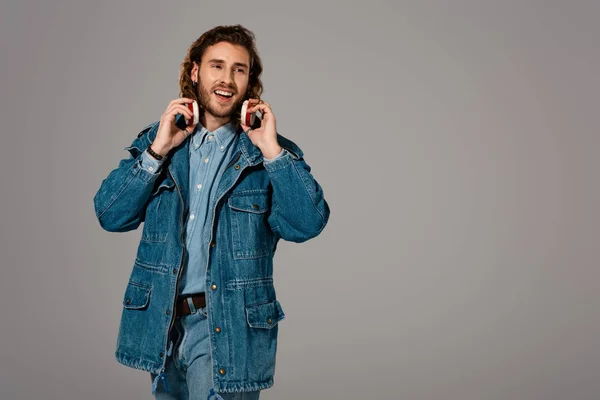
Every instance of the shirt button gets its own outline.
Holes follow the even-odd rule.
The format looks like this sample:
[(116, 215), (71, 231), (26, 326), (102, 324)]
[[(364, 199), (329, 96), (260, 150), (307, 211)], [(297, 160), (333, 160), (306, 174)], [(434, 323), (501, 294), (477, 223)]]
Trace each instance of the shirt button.
[(221, 149), (224, 149), (224, 146), (220, 146)]
[(198, 143), (197, 145), (196, 143), (195, 148), (198, 149), (200, 145)]
[(202, 187), (201, 183), (200, 185), (199, 183), (197, 186), (198, 189), (201, 189)]
[(221, 332), (221, 328), (220, 327), (216, 327), (215, 330), (218, 334), (219, 333)]
[(212, 140), (213, 138), (213, 136), (211, 135), (207, 137), (209, 138), (207, 139)]
[(223, 375), (226, 373), (225, 369), (221, 368), (220, 370), (219, 368), (219, 372), (222, 376)]
[(206, 162), (204, 163), (208, 163), (209, 159), (208, 157), (207, 158), (206, 157), (204, 161)]
[(151, 173), (154, 169), (152, 166), (149, 166), (148, 169)]
[(191, 215), (190, 216), (190, 220), (193, 220), (195, 217), (195, 215), (193, 214)]
[(212, 290), (216, 290), (217, 289), (217, 285), (216, 284), (212, 284), (211, 287)]

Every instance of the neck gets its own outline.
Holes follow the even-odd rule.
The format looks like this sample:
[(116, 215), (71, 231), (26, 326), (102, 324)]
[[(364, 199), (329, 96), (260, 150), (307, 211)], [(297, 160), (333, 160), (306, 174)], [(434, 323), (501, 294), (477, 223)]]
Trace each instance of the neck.
[(215, 130), (231, 121), (231, 117), (216, 117), (211, 114), (207, 112), (204, 112), (200, 120), (203, 126), (210, 132), (214, 132)]

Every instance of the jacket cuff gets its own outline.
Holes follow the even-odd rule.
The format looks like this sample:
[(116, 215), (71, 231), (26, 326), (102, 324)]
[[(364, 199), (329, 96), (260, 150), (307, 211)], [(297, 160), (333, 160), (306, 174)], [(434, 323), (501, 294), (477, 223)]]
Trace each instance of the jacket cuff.
[(158, 160), (153, 157), (149, 154), (147, 150), (144, 150), (144, 152), (142, 152), (141, 159), (141, 166), (142, 168), (150, 173), (154, 174), (158, 173), (160, 166), (163, 164), (164, 160)]
[(153, 159), (145, 150), (133, 164), (133, 174), (138, 176), (142, 180), (146, 182), (151, 182), (155, 180), (159, 175), (159, 169), (162, 163), (157, 160)]
[(270, 161), (266, 162), (262, 162), (267, 172), (273, 172), (283, 168), (285, 168), (292, 164), (292, 159), (291, 155), (287, 149), (284, 149), (279, 155)]
[(285, 150), (283, 147), (282, 149), (279, 154), (278, 154), (273, 158), (271, 159), (263, 157), (264, 164), (265, 163), (269, 163), (279, 158), (284, 154)]

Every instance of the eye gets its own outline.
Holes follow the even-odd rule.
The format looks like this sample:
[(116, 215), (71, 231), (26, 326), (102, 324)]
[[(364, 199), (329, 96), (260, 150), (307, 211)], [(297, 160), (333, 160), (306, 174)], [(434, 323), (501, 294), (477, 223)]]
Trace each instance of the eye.
[(221, 66), (219, 65), (213, 65), (214, 68), (221, 68)]
[(241, 68), (237, 68), (239, 69), (235, 70), (241, 73), (245, 73), (245, 70)]

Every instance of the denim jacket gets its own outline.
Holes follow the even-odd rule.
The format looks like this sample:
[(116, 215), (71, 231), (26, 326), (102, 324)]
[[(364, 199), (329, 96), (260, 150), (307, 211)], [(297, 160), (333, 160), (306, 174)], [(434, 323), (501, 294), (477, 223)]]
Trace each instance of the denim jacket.
[[(206, 296), (212, 364), (213, 387), (218, 392), (236, 392), (262, 390), (273, 385), (277, 344), (278, 322), (286, 316), (277, 298), (273, 282), (273, 258), (279, 239), (300, 243), (317, 236), (325, 227), (330, 212), (321, 187), (314, 179), (299, 147), (290, 140), (278, 134), (277, 139), (285, 154), (265, 165), (262, 154), (240, 127), (233, 142), (236, 150), (219, 181), (214, 204), (211, 235), (204, 238), (209, 254), (206, 270)], [(103, 181), (94, 198), (95, 212), (102, 228), (111, 232), (132, 231), (144, 222), (142, 234), (122, 303), (123, 307), (115, 353), (117, 361), (127, 366), (163, 375), (166, 359), (172, 348), (169, 337), (174, 320), (177, 286), (185, 256), (184, 225), (188, 212), (189, 137), (171, 152), (159, 173), (151, 173), (141, 168), (141, 154), (156, 137), (159, 121), (144, 128), (126, 149), (130, 153)]]

